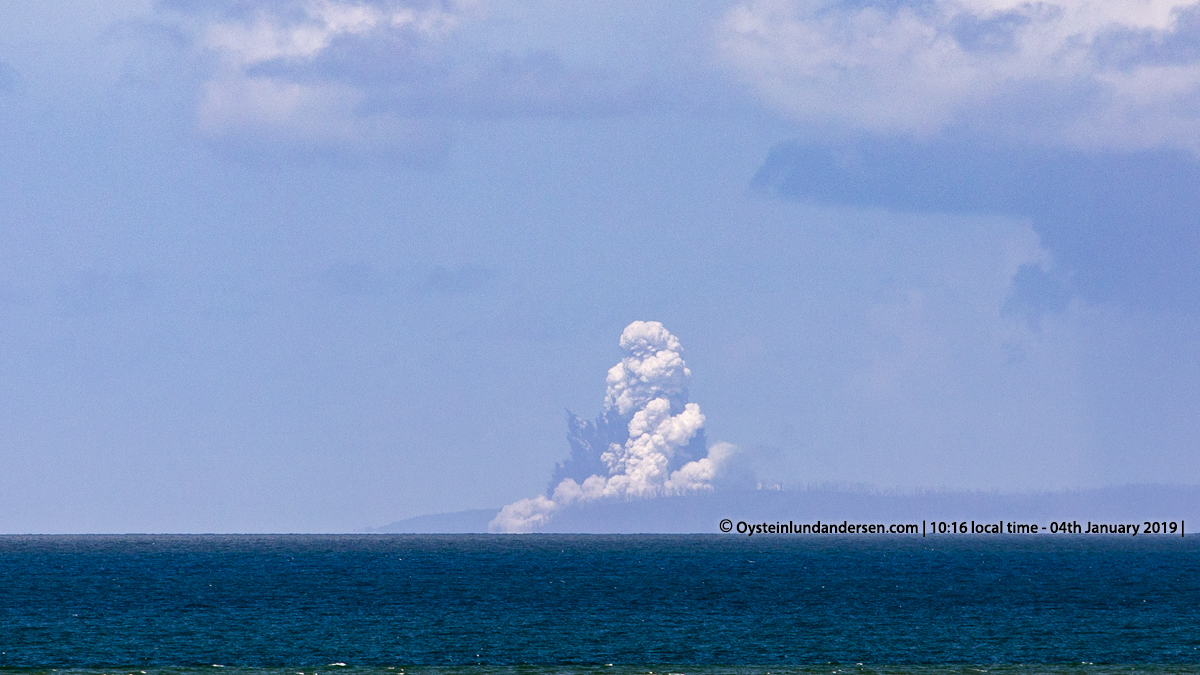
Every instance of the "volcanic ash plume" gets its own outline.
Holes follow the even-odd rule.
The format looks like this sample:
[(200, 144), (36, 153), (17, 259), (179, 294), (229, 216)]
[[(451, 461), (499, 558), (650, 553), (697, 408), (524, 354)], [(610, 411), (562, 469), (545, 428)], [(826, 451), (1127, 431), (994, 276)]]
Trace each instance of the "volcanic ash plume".
[(703, 430), (705, 419), (697, 404), (687, 402), (687, 384), (691, 373), (682, 359), (680, 342), (658, 322), (635, 321), (625, 328), (619, 342), (627, 355), (608, 372), (604, 414), (593, 422), (568, 414), (571, 458), (558, 464), (548, 493), (506, 505), (489, 525), (490, 532), (530, 532), (548, 524), (555, 511), (572, 504), (609, 499), (635, 499), (713, 490), (713, 482), (737, 448), (721, 442), (708, 449)]

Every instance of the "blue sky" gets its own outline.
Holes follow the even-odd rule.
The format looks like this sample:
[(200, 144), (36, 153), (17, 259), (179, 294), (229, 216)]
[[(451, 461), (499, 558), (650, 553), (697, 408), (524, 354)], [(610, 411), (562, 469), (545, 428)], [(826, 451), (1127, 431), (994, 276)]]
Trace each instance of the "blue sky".
[(736, 444), (762, 481), (1023, 490), (1151, 482), (1200, 483), (1200, 275), (1199, 271), (1200, 4), (1074, 0), (1028, 5), (1003, 0), (628, 2), (21, 2), (0, 0), (0, 43), (0, 532), (355, 530), (419, 514), (497, 506), (544, 491), (557, 461), (567, 456), (563, 408), (591, 418), (602, 410), (605, 372), (623, 356), (616, 341), (631, 320), (659, 320), (681, 341), (709, 440)]

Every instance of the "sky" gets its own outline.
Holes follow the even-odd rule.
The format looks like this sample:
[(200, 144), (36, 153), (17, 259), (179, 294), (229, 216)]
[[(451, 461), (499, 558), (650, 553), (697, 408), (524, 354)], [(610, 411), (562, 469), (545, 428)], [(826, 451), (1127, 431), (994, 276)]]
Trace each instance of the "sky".
[(0, 0), (0, 512), (0, 532), (344, 532), (423, 514), (498, 507), (546, 492), (556, 463), (569, 455), (565, 409), (590, 420), (604, 411), (606, 372), (622, 359), (621, 332), (634, 321), (659, 321), (679, 342), (709, 444), (730, 444), (763, 485), (868, 485), (883, 489), (1051, 490), (1137, 483), (1200, 485), (1200, 3), (1098, 0), (709, 0), (682, 2), (295, 0)]

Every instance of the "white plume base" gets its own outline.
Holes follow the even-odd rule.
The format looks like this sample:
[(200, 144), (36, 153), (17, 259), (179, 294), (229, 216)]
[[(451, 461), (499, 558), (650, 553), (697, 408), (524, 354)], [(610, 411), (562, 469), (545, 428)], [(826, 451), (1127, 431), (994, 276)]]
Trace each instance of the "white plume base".
[(701, 438), (705, 420), (698, 404), (687, 402), (687, 386), (691, 373), (683, 359), (681, 342), (658, 321), (633, 321), (623, 330), (619, 343), (626, 356), (606, 373), (605, 413), (627, 421), (627, 435), (608, 441), (607, 447), (593, 448), (607, 475), (592, 474), (579, 482), (573, 476), (562, 479), (549, 494), (520, 500), (504, 507), (488, 526), (490, 532), (531, 532), (547, 527), (554, 513), (571, 505), (606, 500), (632, 500), (686, 494), (713, 490), (713, 482), (737, 449), (726, 442), (708, 448), (706, 457), (689, 461), (695, 449), (688, 449), (694, 439)]
[(712, 482), (721, 472), (728, 462), (738, 451), (737, 447), (727, 443), (717, 443), (710, 448), (706, 457), (685, 464), (657, 485), (649, 485), (624, 474), (605, 477), (594, 475), (579, 483), (572, 479), (565, 479), (556, 486), (551, 497), (540, 495), (505, 505), (487, 527), (490, 533), (522, 533), (535, 532), (547, 527), (556, 512), (576, 504), (604, 501), (627, 501), (668, 496), (678, 496), (714, 490)]

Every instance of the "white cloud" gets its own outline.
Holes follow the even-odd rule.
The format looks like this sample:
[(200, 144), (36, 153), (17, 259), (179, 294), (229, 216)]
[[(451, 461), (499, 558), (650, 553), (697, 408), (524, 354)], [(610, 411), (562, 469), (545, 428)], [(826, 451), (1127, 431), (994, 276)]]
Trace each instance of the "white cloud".
[(235, 76), (206, 82), (197, 110), (197, 126), (202, 133), (219, 138), (235, 136), (244, 139), (251, 138), (258, 144), (280, 144), (300, 149), (327, 147), (362, 150), (424, 149), (440, 142), (439, 131), (421, 120), (384, 114), (361, 114), (357, 108), (365, 96), (361, 91), (338, 82), (298, 83), (279, 78)]
[(690, 462), (671, 474), (670, 478), (665, 482), (664, 487), (667, 494), (684, 494), (689, 492), (711, 490), (713, 481), (721, 475), (729, 463), (739, 452), (738, 448), (728, 443), (717, 443), (710, 448), (707, 456), (698, 460)]
[(463, 17), (456, 11), (436, 7), (419, 10), (403, 8), (387, 11), (368, 4), (337, 2), (333, 0), (318, 0), (305, 4), (301, 20), (287, 21), (262, 9), (249, 21), (220, 21), (207, 26), (202, 41), (203, 47), (216, 52), (235, 65), (243, 67), (277, 59), (296, 60), (311, 60), (328, 48), (335, 38), (349, 35), (360, 36), (379, 31), (408, 31), (426, 37), (439, 37), (457, 26)]
[(630, 324), (621, 335), (620, 346), (630, 354), (608, 371), (605, 407), (616, 410), (623, 416), (633, 410), (643, 408), (653, 399), (662, 394), (676, 396), (682, 393), (691, 374), (682, 360), (680, 343), (677, 338), (669, 333), (660, 323), (636, 321)]
[(634, 321), (623, 332), (619, 343), (628, 355), (608, 372), (607, 381), (606, 409), (627, 420), (629, 438), (622, 444), (614, 443), (600, 456), (608, 470), (608, 476), (592, 475), (579, 482), (571, 478), (562, 479), (550, 495), (519, 500), (503, 508), (488, 527), (494, 532), (529, 532), (545, 527), (555, 512), (572, 504), (609, 499), (637, 499), (712, 490), (713, 483), (738, 450), (726, 442), (714, 445), (703, 458), (685, 462), (672, 472), (671, 467), (681, 451), (703, 430), (705, 419), (696, 403), (681, 403), (690, 373), (683, 361), (681, 343), (658, 322)]
[(267, 77), (250, 77), (238, 75), (206, 82), (198, 110), (198, 123), (202, 130), (215, 134), (234, 128), (263, 131), (273, 130), (309, 136), (342, 137), (353, 133), (353, 112), (363, 95), (352, 88), (331, 83), (303, 84)]
[(869, 132), (930, 134), (950, 125), (967, 124), (1030, 136), (1038, 141), (1084, 146), (1143, 147), (1164, 145), (1200, 149), (1200, 56), (1172, 44), (1196, 40), (1198, 6), (1170, 0), (1133, 3), (1122, 0), (1065, 0), (1061, 2), (1034, 3), (1005, 0), (945, 0), (896, 6), (823, 0), (751, 0), (731, 8), (720, 25), (719, 48), (723, 58), (774, 105), (800, 122)]
[(557, 50), (540, 48), (540, 40), (498, 51), (487, 36), (529, 19), (526, 10), (508, 7), (508, 14), (498, 17), (491, 3), (473, 0), (256, 0), (227, 11), (200, 6), (175, 11), (173, 15), (208, 73), (199, 92), (197, 112), (198, 129), (210, 137), (315, 147), (326, 145), (372, 150), (419, 145), (438, 147), (452, 118), (613, 115), (637, 108), (644, 97), (644, 85), (614, 76), (621, 64), (565, 63)]
[(476, 10), (471, 2), (449, 2), (420, 8), (335, 0), (311, 0), (286, 12), (264, 6), (246, 17), (199, 20), (197, 44), (202, 52), (217, 56), (218, 69), (203, 86), (197, 110), (199, 130), (211, 136), (251, 135), (260, 140), (275, 140), (310, 146), (407, 146), (421, 144), (428, 125), (387, 112), (363, 113), (366, 90), (346, 79), (307, 69), (342, 38), (392, 40), (417, 44), (436, 41), (455, 29)]
[(668, 475), (668, 466), (677, 449), (686, 445), (704, 425), (704, 417), (696, 403), (687, 403), (683, 412), (672, 416), (670, 401), (665, 398), (656, 398), (649, 402), (645, 408), (634, 414), (628, 426), (630, 438), (623, 446), (613, 445), (601, 455), (611, 474), (627, 476), (629, 480), (624, 492), (634, 496), (652, 495), (660, 491)]

